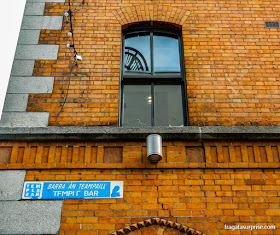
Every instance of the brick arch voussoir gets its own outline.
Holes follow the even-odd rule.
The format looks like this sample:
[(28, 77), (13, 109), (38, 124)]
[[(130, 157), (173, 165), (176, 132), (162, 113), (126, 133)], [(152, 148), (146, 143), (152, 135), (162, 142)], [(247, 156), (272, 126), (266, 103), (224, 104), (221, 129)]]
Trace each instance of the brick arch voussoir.
[(122, 26), (128, 24), (136, 22), (147, 21), (160, 21), (172, 23), (180, 25), (183, 25), (187, 19), (191, 12), (187, 9), (168, 6), (161, 5), (157, 4), (148, 4), (146, 5), (140, 5), (123, 8), (118, 9), (113, 11), (112, 12), (118, 21)]
[(139, 230), (143, 228), (148, 227), (152, 225), (157, 225), (165, 227), (172, 229), (178, 230), (180, 232), (184, 234), (191, 235), (205, 235), (205, 234), (197, 230), (181, 224), (171, 221), (165, 219), (157, 218), (151, 218), (153, 219), (148, 219), (131, 225), (115, 231), (109, 234), (112, 235), (123, 235), (128, 234), (136, 230)]

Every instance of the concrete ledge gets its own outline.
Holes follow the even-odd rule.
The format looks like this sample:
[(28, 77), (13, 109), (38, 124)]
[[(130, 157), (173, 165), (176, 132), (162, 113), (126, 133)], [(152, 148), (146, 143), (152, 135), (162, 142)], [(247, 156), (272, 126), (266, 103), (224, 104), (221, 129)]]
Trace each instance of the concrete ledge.
[(34, 68), (35, 60), (14, 60), (11, 72), (11, 76), (32, 76)]
[(51, 93), (53, 92), (54, 77), (11, 77), (9, 83), (7, 91), (7, 93), (14, 94), (30, 93), (34, 94)]
[(191, 126), (187, 127), (149, 127), (145, 128), (121, 127), (97, 127), (57, 127), (35, 128), (6, 128), (4, 127), (0, 128), (0, 140), (13, 141), (61, 141), (65, 140), (70, 141), (119, 141), (123, 140), (144, 141), (149, 134), (156, 133), (162, 135), (163, 141), (174, 140), (198, 141), (211, 140), (218, 140), (229, 141), (233, 140), (240, 141), (261, 140), (265, 141), (270, 140), (280, 140), (280, 127), (195, 127)]
[(12, 111), (21, 112), (25, 112), (26, 110), (27, 105), (28, 101), (28, 94), (6, 94), (5, 102), (4, 105), (3, 112)]
[(26, 3), (24, 14), (25, 15), (41, 15), (41, 17), (44, 13), (45, 3)]
[(23, 19), (21, 29), (34, 29), (53, 30), (60, 30), (62, 26), (63, 17), (61, 16), (24, 16)]
[(18, 44), (18, 45), (33, 44), (38, 44), (39, 40), (40, 32), (40, 30), (21, 30), (19, 35)]
[(23, 201), (15, 202), (0, 202), (0, 234), (58, 234), (60, 227), (61, 216), (62, 206), (63, 201)]
[(18, 45), (15, 54), (15, 59), (32, 60), (56, 60), (57, 58), (59, 47), (59, 45)]
[[(9, 170), (5, 171), (0, 171), (0, 201), (11, 201), (20, 200), (22, 196), (24, 180), (25, 180), (26, 171), (24, 170)], [(0, 202), (1, 205), (4, 202)], [(0, 232), (1, 230), (1, 225), (0, 227)]]
[(47, 127), (48, 125), (49, 113), (43, 112), (2, 112), (2, 117), (0, 121), (0, 126), (3, 127)]

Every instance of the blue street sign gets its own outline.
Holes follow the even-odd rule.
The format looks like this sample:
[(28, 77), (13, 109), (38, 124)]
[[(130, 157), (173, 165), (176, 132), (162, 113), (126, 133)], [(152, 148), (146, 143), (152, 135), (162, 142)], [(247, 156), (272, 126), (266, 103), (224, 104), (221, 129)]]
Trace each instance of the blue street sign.
[(46, 181), (44, 182), (38, 181), (36, 182), (25, 182), (23, 192), (22, 199), (82, 199), (105, 198), (123, 198), (123, 181), (60, 181), (62, 182), (54, 181)]

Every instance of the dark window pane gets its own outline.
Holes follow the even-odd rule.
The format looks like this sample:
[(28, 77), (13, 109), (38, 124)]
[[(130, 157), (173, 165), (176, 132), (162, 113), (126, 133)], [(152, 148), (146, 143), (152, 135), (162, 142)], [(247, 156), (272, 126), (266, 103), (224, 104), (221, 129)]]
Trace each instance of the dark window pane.
[(157, 72), (180, 72), (180, 62), (179, 49), (178, 40), (179, 39), (170, 37), (155, 35), (154, 38), (154, 71)]
[(151, 86), (147, 85), (126, 85), (124, 86), (123, 97), (123, 126), (151, 126), (151, 107), (152, 103), (151, 94)]
[(124, 70), (127, 71), (138, 71), (136, 72), (150, 71), (151, 65), (150, 39), (150, 35), (146, 35), (140, 34), (135, 36), (126, 38), (125, 41)]
[(181, 86), (179, 85), (156, 85), (154, 86), (155, 100), (155, 126), (180, 126), (184, 125), (183, 117), (182, 100), (182, 95)]

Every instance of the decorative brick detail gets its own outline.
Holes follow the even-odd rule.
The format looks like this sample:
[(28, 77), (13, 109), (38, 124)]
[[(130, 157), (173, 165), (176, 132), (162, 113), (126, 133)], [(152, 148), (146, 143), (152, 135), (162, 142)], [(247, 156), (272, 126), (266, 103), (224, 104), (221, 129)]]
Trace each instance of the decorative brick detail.
[(104, 150), (104, 158), (103, 162), (106, 163), (121, 163), (122, 161), (122, 148), (118, 147), (120, 148), (110, 147), (105, 147)]
[(201, 147), (186, 147), (186, 161), (189, 162), (205, 162), (205, 158), (204, 149)]
[(12, 148), (0, 148), (0, 164), (6, 164), (10, 162), (11, 152), (12, 152)]
[(206, 163), (241, 163), (247, 165), (253, 163), (263, 164), (265, 163), (269, 165), (273, 166), (273, 163), (278, 163), (280, 160), (280, 148), (279, 143), (273, 142), (235, 142), (231, 143), (227, 142), (205, 142), (205, 147)]
[[(173, 229), (178, 231), (184, 234), (191, 235), (205, 235), (205, 234), (201, 232), (194, 229), (190, 228), (187, 226), (164, 219), (158, 218), (151, 218), (153, 219), (148, 219), (131, 225), (118, 230), (112, 233), (109, 234), (112, 235), (124, 235), (137, 230), (154, 225), (163, 226), (167, 228)], [(160, 230), (162, 233), (157, 232), (159, 233), (156, 234), (163, 234), (163, 231), (164, 230)]]
[[(163, 158), (158, 164), (153, 164), (147, 161), (147, 150), (145, 142), (114, 142), (110, 143), (104, 142), (92, 142), (70, 143), (64, 142), (53, 143), (35, 142), (21, 143), (21, 144), (9, 142), (2, 143), (2, 148), (10, 147), (12, 150), (10, 159), (0, 163), (0, 169), (35, 169), (58, 168), (98, 168), (102, 169), (115, 168), (176, 168), (180, 169), (189, 168), (269, 168), (275, 169), (280, 166), (279, 161), (280, 157), (279, 142), (205, 142), (202, 148), (201, 143), (176, 141), (174, 142), (163, 142)], [(205, 158), (203, 152), (203, 147), (205, 150)]]
[(179, 8), (170, 6), (166, 6), (161, 4), (147, 4), (143, 5), (140, 5), (123, 8), (116, 10), (113, 11), (113, 13), (121, 25), (123, 25), (135, 22), (146, 21), (161, 21), (182, 25), (184, 24), (190, 14), (189, 10), (183, 8)]

